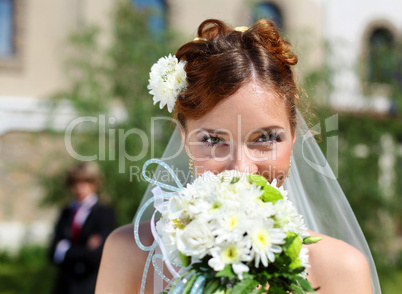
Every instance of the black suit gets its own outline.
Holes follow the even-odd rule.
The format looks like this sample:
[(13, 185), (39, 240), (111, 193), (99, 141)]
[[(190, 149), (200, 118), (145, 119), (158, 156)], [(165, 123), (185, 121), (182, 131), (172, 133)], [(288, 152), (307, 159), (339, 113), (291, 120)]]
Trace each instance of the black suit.
[[(106, 238), (115, 227), (115, 216), (113, 211), (109, 208), (103, 205), (96, 203), (91, 209), (86, 219), (82, 225), (80, 233), (78, 244), (72, 244), (70, 248), (66, 253), (64, 261), (59, 264), (59, 274), (57, 278), (53, 292), (55, 294), (92, 294), (95, 290), (96, 281), (102, 253), (103, 245)], [(71, 207), (66, 207), (62, 212), (56, 226), (54, 238), (51, 244), (50, 251), (50, 257), (52, 262), (56, 247), (59, 241), (64, 239), (71, 240), (72, 235), (71, 230), (71, 225), (74, 212)], [(103, 241), (101, 246), (94, 250), (89, 249), (87, 246), (88, 239), (95, 234), (100, 235)]]

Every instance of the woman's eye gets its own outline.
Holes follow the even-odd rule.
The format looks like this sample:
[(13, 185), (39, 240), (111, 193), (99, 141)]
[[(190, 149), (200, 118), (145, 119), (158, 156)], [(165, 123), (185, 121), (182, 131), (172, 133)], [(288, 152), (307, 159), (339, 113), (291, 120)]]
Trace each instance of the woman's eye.
[(275, 133), (270, 133), (268, 134), (264, 134), (259, 137), (256, 142), (260, 143), (271, 142), (269, 143), (280, 142), (281, 140), (281, 136)]
[(223, 142), (221, 139), (222, 138), (211, 136), (206, 136), (201, 140), (204, 142), (210, 145), (215, 145), (219, 144)]

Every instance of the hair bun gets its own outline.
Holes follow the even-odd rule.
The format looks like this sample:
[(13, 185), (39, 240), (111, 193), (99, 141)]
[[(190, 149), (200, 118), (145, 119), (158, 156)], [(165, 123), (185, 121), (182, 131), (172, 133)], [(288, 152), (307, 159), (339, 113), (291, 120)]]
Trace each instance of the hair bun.
[(296, 55), (291, 51), (292, 48), (290, 43), (283, 39), (280, 34), (278, 28), (274, 22), (269, 20), (264, 19), (255, 23), (245, 34), (250, 34), (255, 41), (263, 46), (274, 55), (278, 59), (282, 62), (287, 65), (293, 65), (297, 64), (298, 59)]
[(219, 20), (215, 19), (207, 19), (201, 23), (198, 29), (198, 37), (203, 38), (207, 40), (210, 40), (216, 37), (217, 35), (224, 36), (228, 35), (232, 30), (232, 28), (227, 25), (223, 22)]

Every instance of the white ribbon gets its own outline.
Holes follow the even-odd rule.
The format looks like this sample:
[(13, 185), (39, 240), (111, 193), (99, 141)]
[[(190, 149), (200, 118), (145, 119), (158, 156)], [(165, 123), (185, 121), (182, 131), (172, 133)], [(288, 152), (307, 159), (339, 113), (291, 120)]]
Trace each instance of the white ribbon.
[[(167, 254), (166, 249), (156, 229), (155, 216), (156, 213), (159, 212), (163, 215), (168, 206), (168, 202), (164, 201), (165, 197), (170, 198), (173, 193), (168, 193), (164, 191), (158, 186), (157, 186), (151, 190), (154, 195), (154, 203), (155, 211), (152, 216), (151, 221), (151, 231), (153, 236), (155, 240), (158, 244), (162, 253), (163, 257), (163, 261), (164, 261), (170, 273), (176, 278), (180, 277), (180, 275), (173, 266), (169, 259)], [(163, 267), (161, 271), (163, 274)]]

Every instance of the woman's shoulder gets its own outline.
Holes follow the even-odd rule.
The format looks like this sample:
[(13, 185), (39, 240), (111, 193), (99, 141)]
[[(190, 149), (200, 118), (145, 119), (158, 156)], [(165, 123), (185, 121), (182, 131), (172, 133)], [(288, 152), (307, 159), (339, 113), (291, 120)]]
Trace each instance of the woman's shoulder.
[(107, 242), (112, 243), (118, 246), (124, 246), (134, 241), (134, 224), (130, 223), (117, 228), (111, 233), (107, 239)]
[(309, 253), (309, 262), (311, 266), (308, 270), (310, 280), (314, 287), (321, 287), (320, 293), (371, 293), (371, 283), (368, 263), (366, 258), (359, 250), (343, 241), (328, 236), (313, 232), (309, 232), (313, 236), (323, 237), (317, 244), (307, 246)]
[(329, 236), (310, 231), (310, 235), (319, 237), (323, 238), (318, 243), (311, 245), (307, 247), (311, 249), (311, 253), (318, 255), (323, 255), (327, 256), (330, 253), (338, 253), (335, 255), (330, 256), (337, 259), (340, 257), (348, 258), (344, 260), (339, 260), (339, 262), (351, 262), (350, 266), (356, 265), (367, 262), (363, 254), (359, 250), (345, 242), (341, 240), (333, 238)]
[[(96, 294), (100, 294), (107, 293), (111, 294), (116, 293), (122, 294), (127, 293), (139, 293), (143, 269), (149, 252), (140, 249), (137, 244), (134, 237), (134, 224), (128, 224), (114, 230), (107, 238), (103, 251), (96, 289)], [(153, 241), (149, 223), (141, 223), (139, 227), (140, 234), (142, 238), (141, 242), (146, 246), (150, 246)]]
[[(119, 248), (127, 248), (131, 250), (139, 249), (136, 243), (134, 236), (134, 224), (130, 223), (117, 228), (109, 235), (106, 242), (111, 246)], [(141, 242), (146, 246), (150, 246), (154, 240), (151, 231), (150, 227), (149, 222), (143, 222), (139, 224), (139, 232), (141, 236)]]

